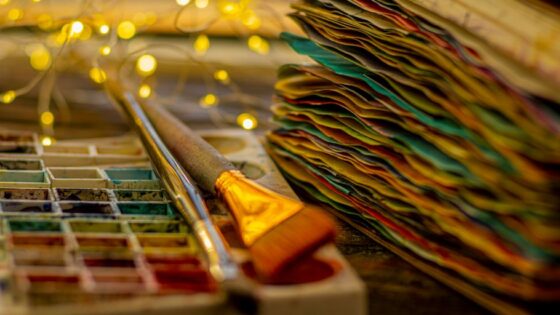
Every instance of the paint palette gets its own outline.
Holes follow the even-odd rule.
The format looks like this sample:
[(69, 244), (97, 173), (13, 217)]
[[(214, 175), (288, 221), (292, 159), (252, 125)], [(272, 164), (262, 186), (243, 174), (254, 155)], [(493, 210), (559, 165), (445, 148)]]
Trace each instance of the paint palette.
[[(187, 311), (194, 314), (235, 314), (235, 310), (227, 303), (225, 294), (209, 274), (204, 257), (189, 227), (178, 215), (151, 166), (141, 143), (133, 136), (75, 141), (61, 141), (49, 147), (41, 146), (35, 134), (0, 131), (0, 314), (181, 314)], [(287, 275), (286, 283), (274, 285), (257, 284), (255, 293), (261, 301), (259, 311), (263, 314), (289, 314), (326, 313), (363, 314), (365, 310), (365, 288), (333, 245), (319, 251), (313, 265), (299, 267), (299, 274)], [(247, 176), (276, 191), (295, 196), (268, 157), (257, 139), (245, 131), (227, 130), (202, 132), (203, 137), (236, 164)], [(234, 249), (234, 254), (249, 277), (251, 270), (246, 251), (238, 246), (230, 217), (216, 200), (208, 199), (215, 220)]]

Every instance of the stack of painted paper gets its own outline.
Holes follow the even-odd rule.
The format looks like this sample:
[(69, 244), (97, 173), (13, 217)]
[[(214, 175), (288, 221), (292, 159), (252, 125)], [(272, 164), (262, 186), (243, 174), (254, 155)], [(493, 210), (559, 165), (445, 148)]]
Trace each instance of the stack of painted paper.
[[(288, 178), (311, 196), (356, 220), (365, 222), (396, 249), (439, 268), (446, 274), (479, 290), (522, 300), (560, 300), (560, 116), (558, 68), (540, 68), (539, 55), (531, 57), (510, 56), (490, 39), (486, 41), (473, 30), (465, 28), (421, 5), (427, 1), (381, 0), (311, 0), (293, 4), (296, 11), (291, 16), (307, 34), (306, 38), (290, 34), (282, 35), (294, 50), (315, 60), (320, 65), (286, 65), (280, 69), (273, 114), (280, 127), (269, 134), (271, 153)], [(550, 35), (542, 34), (540, 47), (548, 53), (558, 44)], [(544, 25), (560, 34), (559, 17), (554, 25)]]

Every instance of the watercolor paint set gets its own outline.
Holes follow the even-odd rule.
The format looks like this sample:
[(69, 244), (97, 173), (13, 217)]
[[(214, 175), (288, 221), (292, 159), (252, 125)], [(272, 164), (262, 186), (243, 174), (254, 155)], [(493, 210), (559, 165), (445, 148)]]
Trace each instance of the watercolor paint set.
[[(41, 146), (36, 134), (0, 130), (0, 315), (37, 314), (184, 314), (236, 314), (236, 310), (227, 304), (227, 297), (208, 272), (204, 256), (189, 227), (176, 212), (156, 173), (151, 168), (148, 157), (140, 142), (133, 136), (73, 141), (60, 141), (50, 146)], [(365, 313), (365, 287), (332, 244), (321, 250), (312, 265), (302, 267), (299, 275), (287, 276), (286, 283), (274, 285), (257, 284), (255, 294), (260, 299), (259, 310), (262, 314), (295, 314), (322, 313), (351, 315)], [(275, 191), (295, 197), (255, 136), (242, 130), (201, 131), (203, 137), (236, 165), (249, 177)], [(208, 203), (212, 209), (213, 217), (233, 248), (234, 255), (250, 278), (251, 274), (246, 251), (237, 244), (231, 219), (218, 202), (209, 197)]]

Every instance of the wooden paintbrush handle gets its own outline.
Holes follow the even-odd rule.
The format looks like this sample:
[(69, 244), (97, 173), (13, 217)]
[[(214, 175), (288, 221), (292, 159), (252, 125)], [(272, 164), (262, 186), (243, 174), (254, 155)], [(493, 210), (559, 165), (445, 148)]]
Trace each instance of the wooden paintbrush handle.
[(186, 170), (203, 190), (210, 192), (215, 193), (214, 187), (216, 180), (222, 172), (236, 169), (234, 165), (226, 159), (213, 147), (204, 140), (178, 119), (171, 114), (163, 107), (150, 101), (142, 102), (142, 107), (162, 139), (178, 161)]

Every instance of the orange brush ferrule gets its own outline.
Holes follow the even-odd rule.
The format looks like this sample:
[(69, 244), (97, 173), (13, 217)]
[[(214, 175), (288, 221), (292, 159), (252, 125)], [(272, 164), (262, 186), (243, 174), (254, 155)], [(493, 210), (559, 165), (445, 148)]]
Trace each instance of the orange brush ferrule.
[(216, 181), (215, 186), (216, 191), (221, 198), (226, 203), (238, 226), (239, 233), (245, 245), (249, 247), (265, 234), (304, 208), (304, 203), (281, 195), (259, 185), (247, 178), (240, 172), (236, 170), (229, 170), (220, 174)]

